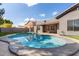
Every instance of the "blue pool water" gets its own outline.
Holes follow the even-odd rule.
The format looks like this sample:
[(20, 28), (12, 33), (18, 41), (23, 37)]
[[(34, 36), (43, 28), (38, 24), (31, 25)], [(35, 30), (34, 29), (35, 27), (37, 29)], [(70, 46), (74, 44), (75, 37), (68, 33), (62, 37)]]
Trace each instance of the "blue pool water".
[(57, 47), (62, 46), (66, 43), (65, 42), (64, 40), (53, 36), (47, 35), (40, 35), (32, 33), (24, 33), (26, 34), (22, 33), (24, 34), (20, 33), (21, 34), (16, 34), (8, 37), (12, 39), (10, 40), (18, 40), (20, 42), (17, 44), (20, 44), (27, 47), (36, 48), (53, 48)]

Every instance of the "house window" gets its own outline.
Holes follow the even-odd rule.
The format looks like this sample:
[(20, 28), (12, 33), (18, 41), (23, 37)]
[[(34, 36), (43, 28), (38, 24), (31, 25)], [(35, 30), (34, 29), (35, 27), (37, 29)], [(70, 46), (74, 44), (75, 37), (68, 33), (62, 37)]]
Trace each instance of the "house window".
[(79, 31), (79, 20), (74, 20), (74, 31)]
[(57, 24), (57, 29), (59, 29), (59, 24)]
[(67, 30), (72, 31), (74, 30), (73, 23), (74, 23), (73, 20), (68, 20), (67, 23)]
[(77, 20), (68, 20), (67, 23), (67, 30), (70, 31), (79, 31), (79, 19)]

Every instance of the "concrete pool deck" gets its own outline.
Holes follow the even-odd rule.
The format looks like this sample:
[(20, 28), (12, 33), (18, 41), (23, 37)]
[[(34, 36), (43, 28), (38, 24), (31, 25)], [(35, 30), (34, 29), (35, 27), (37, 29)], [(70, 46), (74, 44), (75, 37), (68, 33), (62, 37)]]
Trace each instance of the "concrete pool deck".
[(56, 36), (57, 37), (66, 39), (71, 40), (74, 42), (79, 43), (79, 40), (72, 38), (66, 36), (62, 36), (58, 34), (46, 33), (40, 33), (38, 34), (49, 35)]
[[(8, 40), (9, 38), (8, 37), (9, 35), (0, 38), (1, 41), (0, 41), (0, 44), (2, 47), (0, 47), (0, 51), (1, 53), (0, 53), (0, 57), (2, 54), (3, 56), (14, 56), (14, 54), (11, 53), (15, 53), (16, 55), (20, 55), (20, 56), (73, 56), (76, 55), (76, 56), (79, 56), (79, 44), (76, 42), (73, 41), (74, 40), (64, 39), (63, 37), (62, 39), (64, 39), (67, 43), (66, 45), (60, 47), (57, 47), (57, 48), (46, 48), (45, 50), (44, 48), (36, 49), (36, 48), (28, 48), (28, 47), (25, 47), (17, 44), (17, 42), (15, 41), (13, 42), (11, 40)], [(7, 42), (6, 44), (5, 42)], [(8, 49), (9, 48), (9, 50)], [(11, 50), (9, 51), (9, 50)], [(10, 52), (12, 52), (10, 53)], [(2, 42), (1, 42), (2, 41)], [(5, 53), (6, 52), (6, 53)]]
[(4, 42), (0, 41), (0, 56), (16, 56), (14, 54), (10, 53), (10, 51), (8, 49), (8, 44)]

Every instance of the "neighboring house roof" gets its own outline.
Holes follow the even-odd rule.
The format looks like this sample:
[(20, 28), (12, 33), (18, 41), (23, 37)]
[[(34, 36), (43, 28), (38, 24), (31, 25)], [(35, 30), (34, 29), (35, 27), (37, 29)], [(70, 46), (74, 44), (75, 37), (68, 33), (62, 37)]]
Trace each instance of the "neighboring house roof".
[(70, 7), (63, 12), (56, 16), (56, 19), (58, 19), (62, 17), (68, 13), (74, 10), (78, 7), (79, 7), (79, 3), (78, 3), (76, 4), (75, 4)]
[(30, 21), (26, 22), (24, 25), (20, 26), (22, 25), (19, 25), (19, 28), (31, 28), (36, 25), (36, 22), (34, 21)]
[(31, 28), (36, 25), (36, 22), (34, 21), (29, 21), (23, 26), (26, 28)]

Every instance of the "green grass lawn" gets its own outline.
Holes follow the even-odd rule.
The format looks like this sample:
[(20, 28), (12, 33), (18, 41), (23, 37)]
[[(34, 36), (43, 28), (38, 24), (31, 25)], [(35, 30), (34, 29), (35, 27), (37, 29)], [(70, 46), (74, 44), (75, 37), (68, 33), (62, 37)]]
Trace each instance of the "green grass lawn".
[(10, 34), (18, 33), (16, 32), (0, 32), (0, 37), (3, 36)]
[(79, 36), (66, 36), (71, 38), (78, 39), (79, 41)]

